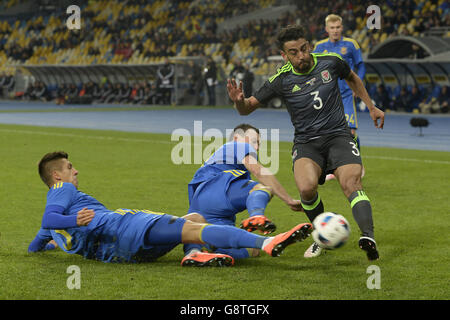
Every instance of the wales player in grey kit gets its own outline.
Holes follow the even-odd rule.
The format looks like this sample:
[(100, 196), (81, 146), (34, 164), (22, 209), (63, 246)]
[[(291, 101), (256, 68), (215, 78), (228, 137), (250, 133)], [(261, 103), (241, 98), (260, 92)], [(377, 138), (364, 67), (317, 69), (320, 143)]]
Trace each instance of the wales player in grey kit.
[[(310, 52), (310, 45), (306, 39), (306, 33), (301, 26), (293, 25), (282, 29), (277, 36), (278, 46), (286, 63), (276, 74), (269, 78), (259, 90), (250, 98), (244, 98), (242, 91), (242, 84), (238, 87), (234, 79), (228, 80), (227, 88), (230, 99), (234, 102), (234, 106), (241, 115), (247, 115), (276, 97), (283, 98), (295, 129), (294, 145), (292, 150), (294, 175), (304, 210), (311, 222), (318, 215), (324, 211), (324, 206), (318, 192), (318, 185), (324, 183), (326, 174), (332, 173), (337, 177), (342, 189), (350, 204), (353, 215), (361, 231), (359, 247), (365, 251), (369, 260), (377, 260), (379, 256), (374, 236), (371, 203), (363, 189), (361, 182), (362, 163), (359, 151), (348, 127), (338, 84), (338, 79), (345, 79), (350, 88), (368, 106), (370, 114), (376, 128), (384, 128), (384, 113), (373, 104), (361, 80), (338, 54), (315, 54)], [(320, 255), (322, 249), (314, 242), (305, 253), (305, 257), (315, 257)]]

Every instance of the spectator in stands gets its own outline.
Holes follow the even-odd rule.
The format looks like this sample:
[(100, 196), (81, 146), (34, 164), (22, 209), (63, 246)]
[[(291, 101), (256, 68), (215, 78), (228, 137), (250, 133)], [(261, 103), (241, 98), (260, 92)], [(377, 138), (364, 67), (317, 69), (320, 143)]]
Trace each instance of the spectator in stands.
[(216, 97), (215, 88), (217, 84), (217, 68), (214, 60), (210, 57), (209, 56), (206, 66), (204, 70), (204, 77), (207, 90), (208, 98), (208, 105), (211, 106), (215, 106), (216, 104)]
[(68, 88), (66, 96), (66, 103), (76, 103), (80, 100), (78, 98), (79, 96), (79, 90), (77, 86), (75, 84), (71, 83)]
[(401, 111), (406, 112), (404, 111), (409, 111), (412, 109), (411, 104), (411, 97), (409, 93), (407, 91), (406, 87), (402, 87), (399, 95), (395, 100), (394, 107), (393, 109), (397, 111)]
[(65, 103), (68, 87), (64, 82), (63, 84), (59, 85), (57, 89), (56, 96), (56, 104), (61, 105)]
[(410, 109), (406, 111), (411, 112), (415, 110), (419, 110), (419, 105), (422, 100), (422, 95), (417, 85), (414, 85), (411, 90), (411, 102)]
[(118, 101), (121, 88), (121, 84), (120, 83), (116, 83), (113, 87), (111, 91), (105, 98), (104, 102), (107, 103), (112, 103), (116, 101)]
[(145, 96), (145, 84), (136, 84), (134, 90), (135, 90), (135, 94), (133, 99), (133, 103), (136, 104), (142, 104), (144, 100)]
[(0, 77), (0, 98), (3, 98), (3, 89), (5, 84), (6, 78), (6, 74), (4, 73), (2, 73)]
[(144, 97), (142, 101), (142, 104), (158, 104), (163, 103), (163, 97), (156, 84), (157, 83), (150, 83), (145, 86), (144, 91)]
[(92, 97), (94, 102), (99, 102), (101, 100), (102, 94), (102, 88), (97, 83), (93, 83), (92, 93)]
[(44, 101), (48, 101), (49, 99), (49, 93), (46, 86), (45, 85), (42, 81), (38, 81), (34, 89), (33, 96), (34, 94), (34, 99)]
[(35, 85), (33, 83), (29, 83), (27, 87), (23, 96), (26, 99), (30, 100), (34, 100), (35, 98), (34, 94), (35, 92)]
[(229, 78), (234, 79), (235, 79), (238, 86), (241, 81), (243, 81), (246, 70), (246, 69), (242, 64), (242, 62), (238, 59), (236, 59), (234, 65), (233, 69), (230, 71)]
[(255, 78), (253, 73), (250, 68), (250, 66), (248, 63), (245, 67), (245, 70), (243, 80), (243, 89), (244, 97), (247, 98), (251, 97), (253, 93), (253, 83)]
[(415, 44), (413, 44), (411, 48), (412, 50), (412, 52), (410, 56), (408, 57), (411, 59), (422, 59), (426, 57), (426, 54), (424, 50), (417, 45)]
[(442, 86), (441, 91), (439, 95), (438, 100), (437, 98), (440, 108), (440, 112), (443, 113), (448, 113), (449, 111), (450, 105), (449, 107), (450, 101), (450, 94), (448, 90), (448, 86)]
[(91, 102), (94, 98), (94, 93), (96, 89), (98, 87), (94, 82), (90, 81), (86, 84), (85, 91), (85, 95), (84, 93), (85, 99), (89, 99)]
[(15, 79), (14, 75), (10, 74), (6, 76), (6, 79), (4, 83), (4, 89), (6, 89), (8, 93), (12, 92), (14, 90), (15, 86)]
[(203, 77), (201, 67), (193, 61), (191, 61), (193, 60), (189, 61), (189, 67), (188, 76), (189, 86), (188, 93), (194, 96), (196, 105), (203, 105), (203, 96), (202, 92), (203, 88)]
[(117, 102), (122, 103), (127, 103), (131, 102), (131, 95), (132, 89), (128, 84), (124, 84), (120, 89), (119, 92), (118, 97), (116, 100)]
[(380, 84), (377, 88), (376, 92), (373, 96), (373, 100), (374, 100), (377, 107), (384, 111), (387, 109), (391, 109), (391, 101), (389, 97), (389, 95), (384, 85)]
[(99, 102), (105, 102), (106, 99), (111, 95), (113, 91), (113, 87), (111, 83), (107, 82), (105, 82), (102, 87), (101, 92), (101, 96)]
[(174, 65), (170, 62), (168, 58), (164, 58), (164, 65), (160, 66), (157, 71), (158, 81), (158, 87), (163, 96), (163, 104), (169, 105), (172, 101), (172, 91), (174, 87), (174, 79), (175, 69)]
[(423, 99), (423, 100), (419, 105), (420, 112), (425, 114), (432, 113), (436, 113), (440, 111), (440, 108), (439, 103), (436, 97), (432, 97), (428, 102), (427, 99)]

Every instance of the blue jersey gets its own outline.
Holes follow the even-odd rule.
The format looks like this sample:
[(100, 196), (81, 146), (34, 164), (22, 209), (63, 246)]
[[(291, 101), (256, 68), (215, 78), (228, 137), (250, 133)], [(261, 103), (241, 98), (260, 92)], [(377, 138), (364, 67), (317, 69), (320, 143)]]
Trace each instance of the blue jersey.
[(250, 179), (250, 173), (242, 162), (245, 157), (250, 154), (257, 160), (257, 152), (251, 145), (247, 143), (236, 142), (232, 141), (225, 144), (220, 148), (204, 163), (202, 167), (197, 170), (188, 186), (189, 199), (191, 199), (198, 185), (205, 181), (209, 181), (223, 175), (229, 176), (230, 182), (238, 178), (243, 178)]
[[(317, 42), (314, 51), (316, 53), (328, 53), (330, 52), (339, 54), (349, 65), (352, 71), (353, 70), (357, 69), (357, 73), (359, 77), (363, 80), (365, 75), (365, 67), (363, 62), (361, 49), (356, 41), (350, 38), (342, 37), (340, 41), (335, 42), (331, 42), (328, 38)], [(345, 80), (339, 78), (338, 82), (342, 98), (353, 93)]]
[(141, 210), (119, 209), (115, 211), (111, 211), (93, 197), (76, 189), (73, 184), (60, 182), (52, 186), (48, 192), (46, 207), (55, 206), (63, 207), (63, 215), (75, 215), (84, 208), (95, 210), (95, 215), (91, 222), (86, 226), (82, 226), (72, 227), (60, 230), (50, 230), (52, 238), (56, 241), (59, 247), (67, 253), (82, 255), (87, 258), (100, 260), (108, 262), (117, 261), (130, 261), (135, 254), (141, 249), (146, 249), (145, 240), (145, 236), (147, 232), (156, 221), (162, 217), (162, 214), (146, 210)]
[(245, 189), (252, 188), (257, 182), (250, 181), (251, 175), (242, 162), (247, 155), (251, 155), (257, 160), (257, 152), (250, 144), (237, 142), (228, 142), (220, 148), (206, 161), (202, 167), (198, 169), (188, 186), (189, 200), (189, 213), (195, 212), (203, 215), (210, 223), (221, 224), (225, 223), (234, 225), (235, 215), (239, 212), (245, 209), (245, 200), (237, 202), (243, 202), (243, 205), (238, 205), (233, 201), (236, 197), (233, 191), (230, 195), (230, 186), (233, 182), (239, 180), (249, 182), (240, 191), (247, 195), (249, 190), (243, 192)]

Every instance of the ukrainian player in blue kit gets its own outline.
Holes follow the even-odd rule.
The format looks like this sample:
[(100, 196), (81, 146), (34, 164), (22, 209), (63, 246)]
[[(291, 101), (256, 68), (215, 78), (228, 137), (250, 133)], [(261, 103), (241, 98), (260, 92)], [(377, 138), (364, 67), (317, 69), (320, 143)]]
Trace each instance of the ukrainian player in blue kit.
[[(272, 256), (279, 256), (286, 246), (306, 238), (311, 230), (311, 224), (301, 224), (286, 232), (273, 237), (259, 236), (237, 228), (228, 226), (219, 226), (194, 222), (198, 214), (193, 213), (184, 217), (179, 217), (147, 210), (124, 209), (110, 210), (93, 197), (78, 190), (78, 172), (69, 160), (67, 153), (61, 151), (46, 154), (38, 164), (40, 177), (49, 188), (46, 205), (41, 227), (36, 236), (29, 246), (28, 251), (33, 252), (43, 251), (59, 247), (67, 253), (81, 255), (88, 259), (93, 259), (106, 262), (144, 262), (151, 261), (165, 254), (181, 243), (196, 243), (225, 248), (254, 248), (261, 249)], [(200, 253), (192, 257), (184, 257), (181, 265), (218, 266), (230, 266), (234, 264), (234, 259), (228, 255), (216, 253)]]
[[(325, 18), (325, 28), (329, 36), (329, 38), (319, 41), (316, 44), (313, 52), (320, 53), (328, 53), (330, 52), (339, 54), (348, 64), (351, 70), (354, 70), (360, 79), (364, 79), (365, 73), (365, 66), (363, 61), (361, 49), (356, 41), (347, 37), (343, 37), (343, 28), (342, 19), (339, 15), (331, 14)], [(358, 128), (357, 114), (353, 92), (347, 83), (344, 79), (339, 79), (338, 82), (344, 107), (345, 117), (357, 144), (358, 149), (360, 150), (360, 140), (356, 131)], [(326, 179), (332, 179), (335, 175), (329, 174)], [(362, 176), (364, 176), (364, 167), (363, 169)]]
[[(286, 191), (270, 171), (259, 164), (257, 153), (260, 142), (259, 129), (247, 124), (240, 124), (234, 128), (230, 141), (217, 150), (196, 172), (188, 187), (189, 201), (190, 207), (188, 213), (198, 213), (205, 219), (200, 222), (206, 222), (214, 224), (234, 226), (236, 221), (236, 215), (246, 209), (250, 217), (241, 222), (241, 228), (251, 232), (257, 230), (267, 235), (275, 230), (275, 224), (265, 216), (265, 209), (274, 194), (289, 206), (293, 211), (302, 211), (301, 200), (294, 200)], [(260, 250), (234, 249), (214, 248), (214, 252), (227, 254), (236, 259), (240, 259), (258, 255)], [(185, 254), (201, 251), (202, 245), (189, 244), (184, 246)], [(252, 173), (258, 181), (251, 180)]]

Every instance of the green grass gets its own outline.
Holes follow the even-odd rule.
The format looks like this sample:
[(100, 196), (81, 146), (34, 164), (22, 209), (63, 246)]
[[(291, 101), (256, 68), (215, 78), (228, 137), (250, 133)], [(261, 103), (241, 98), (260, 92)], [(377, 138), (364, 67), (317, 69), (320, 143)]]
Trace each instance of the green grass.
[[(175, 299), (242, 300), (246, 299), (291, 300), (322, 299), (449, 299), (449, 255), (450, 202), (449, 198), (450, 164), (450, 153), (366, 147), (362, 151), (367, 174), (362, 183), (373, 205), (376, 238), (381, 256), (379, 261), (369, 262), (357, 245), (359, 235), (348, 204), (335, 180), (319, 188), (326, 210), (338, 212), (348, 217), (353, 231), (349, 242), (339, 250), (331, 251), (316, 259), (304, 259), (303, 254), (311, 240), (288, 247), (280, 258), (272, 258), (266, 255), (258, 258), (237, 261), (233, 268), (180, 268), (180, 262), (183, 254), (181, 245), (154, 263), (142, 264), (109, 264), (84, 259), (80, 256), (67, 254), (59, 250), (29, 255), (26, 249), (39, 228), (45, 203), (47, 189), (37, 175), (37, 163), (44, 153), (61, 149), (70, 153), (70, 159), (79, 171), (80, 190), (92, 195), (113, 210), (120, 207), (148, 209), (183, 216), (188, 208), (187, 185), (198, 165), (173, 165), (170, 158), (171, 151), (176, 142), (171, 142), (168, 135), (68, 129), (7, 125), (0, 125), (1, 166), (0, 253), (0, 299)], [(291, 211), (278, 199), (273, 198), (266, 213), (277, 225), (280, 232), (296, 224), (307, 221), (304, 214)], [(277, 177), (292, 196), (298, 195), (291, 171), (290, 143), (280, 143), (280, 168)], [(81, 268), (81, 290), (69, 290), (65, 284), (69, 275), (65, 272), (71, 264)], [(381, 289), (368, 290), (366, 283), (369, 276), (366, 271), (370, 265), (377, 265), (381, 271)], [(245, 217), (245, 213), (240, 213), (237, 222)]]

